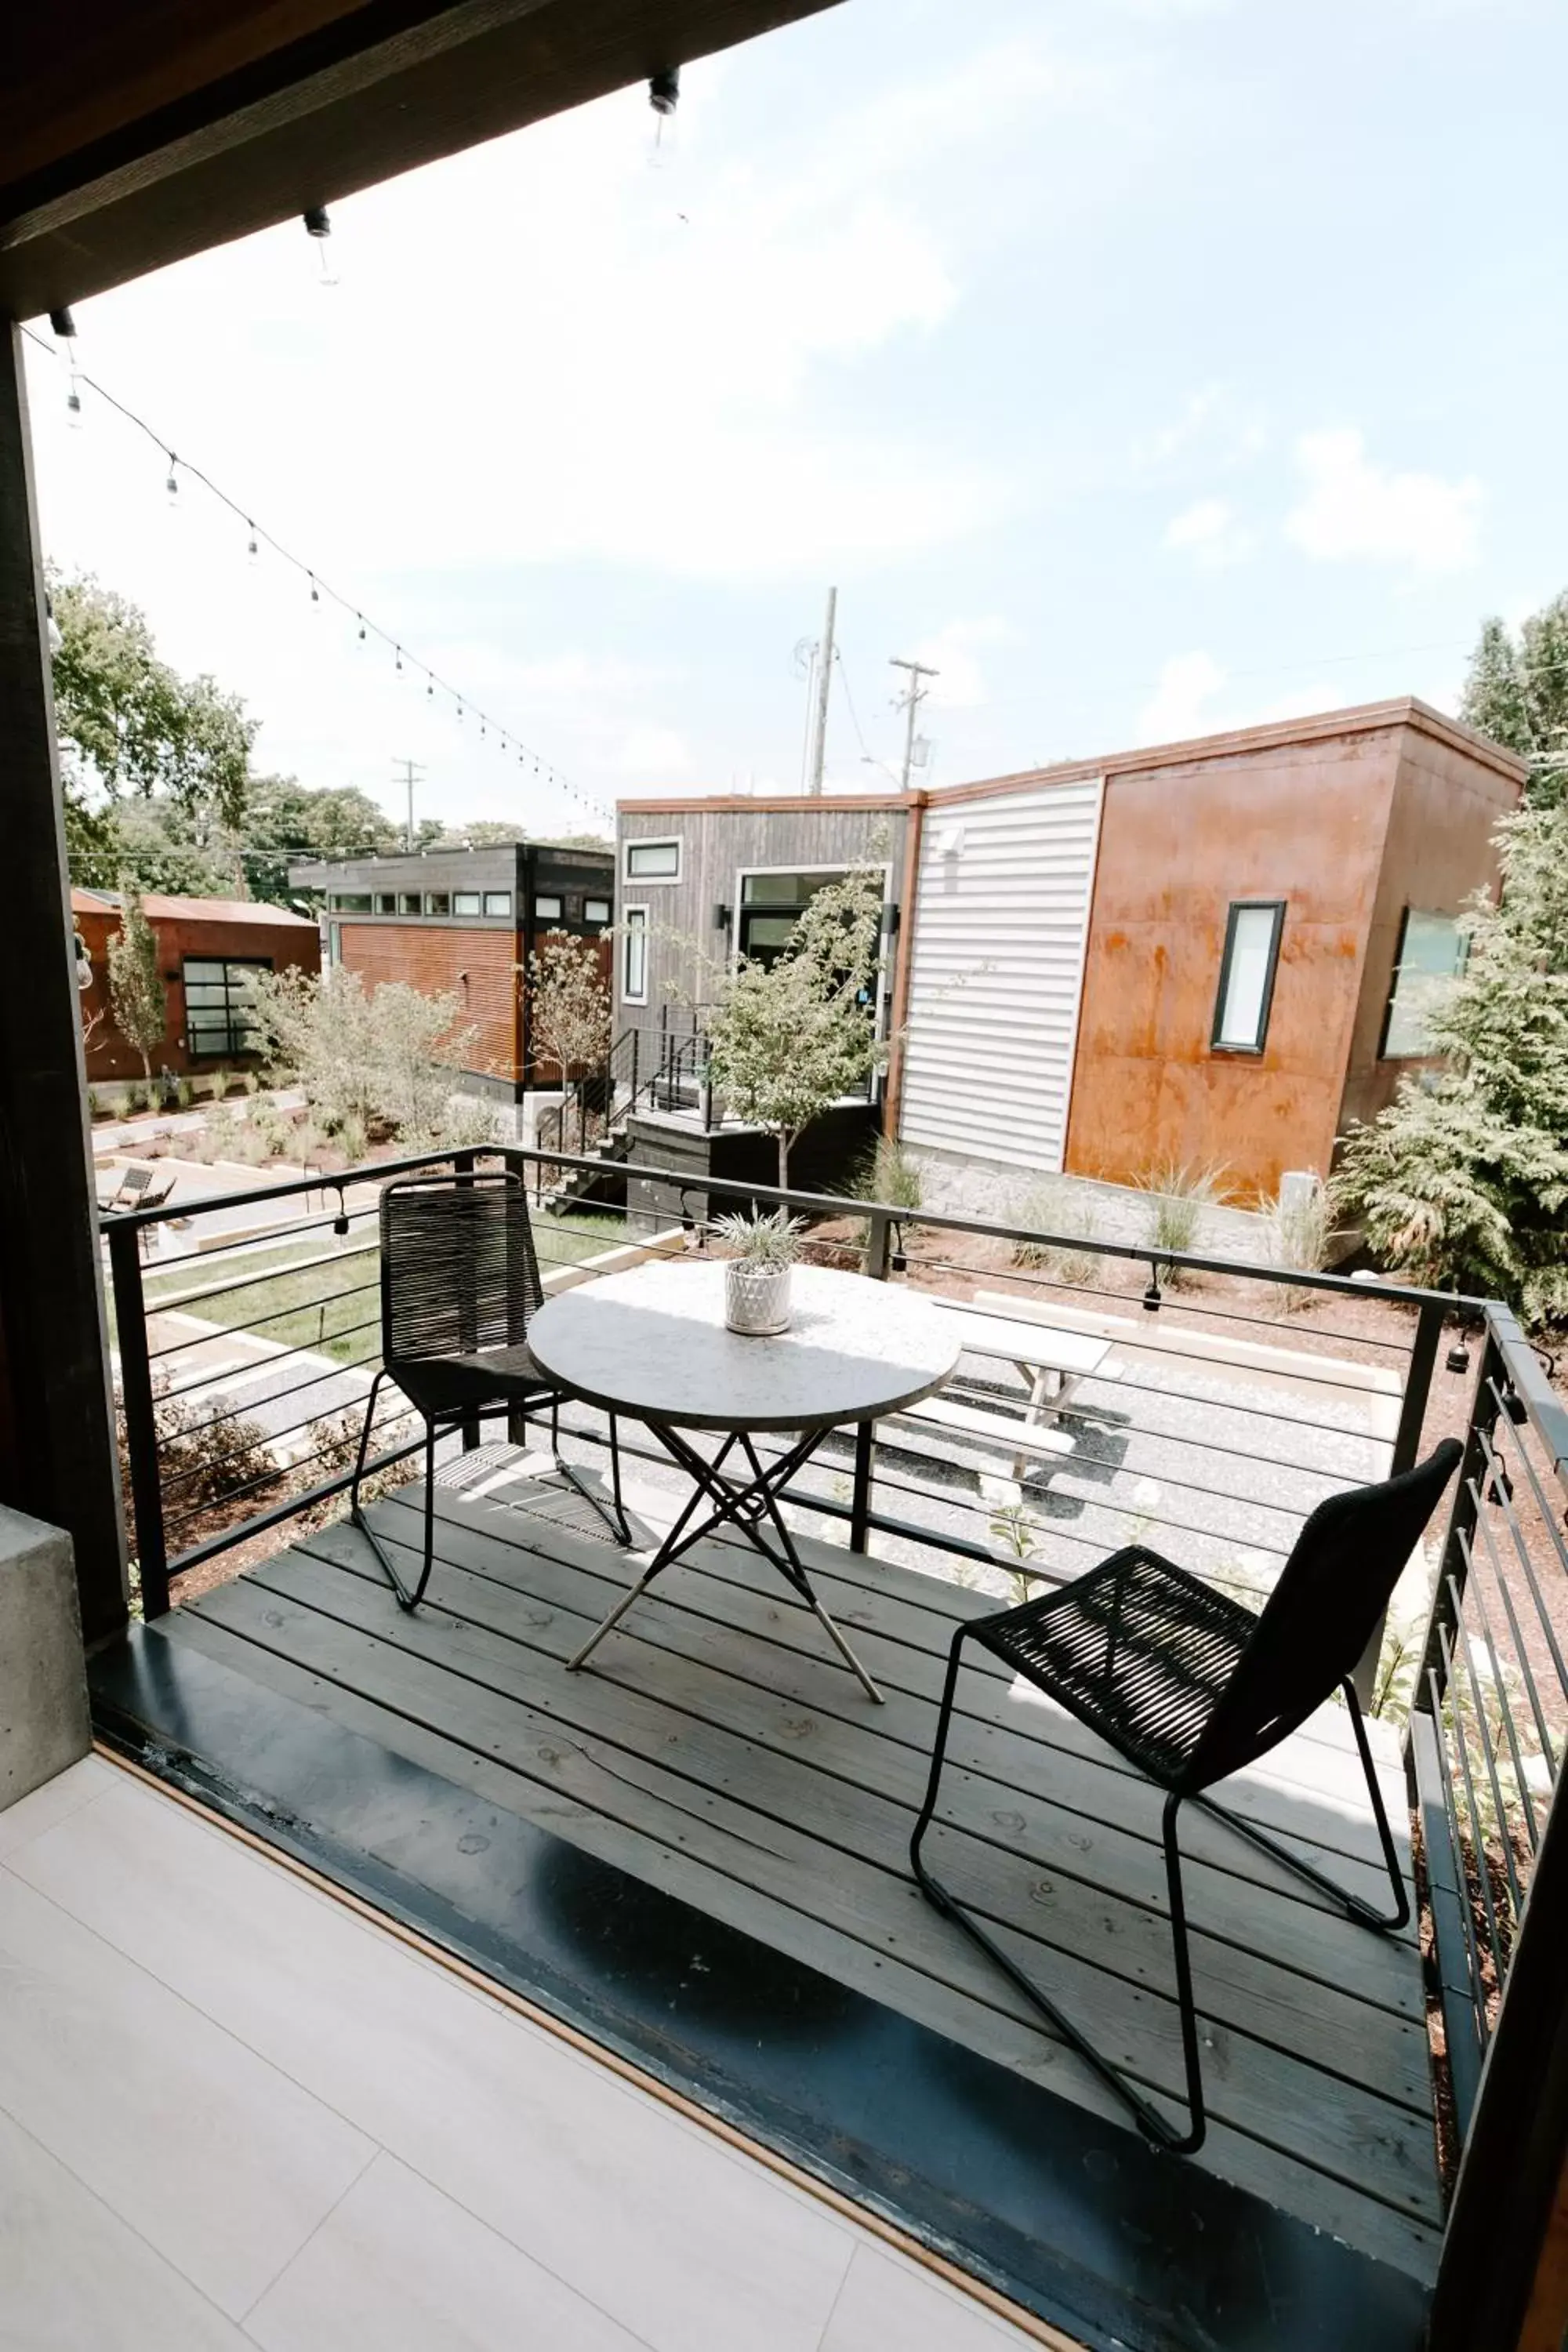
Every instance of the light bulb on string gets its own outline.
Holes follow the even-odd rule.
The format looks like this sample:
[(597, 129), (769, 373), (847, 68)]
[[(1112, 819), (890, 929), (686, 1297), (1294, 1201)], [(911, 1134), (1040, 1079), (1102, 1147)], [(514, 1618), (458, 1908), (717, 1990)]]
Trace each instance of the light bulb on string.
[[(664, 164), (673, 145), (674, 121), (679, 95), (679, 68), (676, 67), (659, 71), (651, 77), (648, 85), (648, 100), (656, 118), (655, 131), (648, 160), (651, 167), (658, 168)], [(667, 130), (670, 135), (667, 143)]]
[(310, 583), (310, 601), (315, 604), (319, 605), (321, 601), (319, 589), (313, 573), (309, 575)]
[(258, 543), (256, 528), (254, 521), (247, 519), (247, 557), (253, 561), (258, 559)]
[(165, 488), (168, 502), (172, 509), (177, 510), (177, 496), (179, 487), (175, 470), (176, 461), (174, 452), (170, 451), (168, 455), (169, 468)]
[(395, 668), (396, 673), (402, 675), (403, 666), (400, 646), (395, 647)]
[(356, 614), (358, 625), (357, 635), (358, 642), (364, 643), (367, 635), (366, 627), (362, 614)]

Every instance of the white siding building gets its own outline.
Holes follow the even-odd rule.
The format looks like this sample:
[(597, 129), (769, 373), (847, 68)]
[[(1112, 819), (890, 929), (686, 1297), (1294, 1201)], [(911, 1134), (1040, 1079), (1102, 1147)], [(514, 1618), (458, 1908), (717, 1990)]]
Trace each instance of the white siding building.
[(1062, 1170), (1104, 782), (1094, 778), (1054, 783), (1023, 782), (1016, 791), (930, 807), (924, 825), (915, 903), (900, 1132), (910, 1146), (1047, 1172)]

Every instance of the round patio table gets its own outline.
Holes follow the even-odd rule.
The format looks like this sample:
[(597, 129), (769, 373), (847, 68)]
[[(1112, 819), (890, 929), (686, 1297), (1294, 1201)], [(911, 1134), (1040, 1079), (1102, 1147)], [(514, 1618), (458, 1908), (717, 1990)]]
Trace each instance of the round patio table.
[[(882, 1696), (816, 1595), (780, 1508), (779, 1497), (833, 1427), (871, 1423), (938, 1391), (952, 1376), (962, 1347), (953, 1319), (910, 1292), (859, 1276), (805, 1265), (793, 1271), (791, 1328), (771, 1338), (739, 1335), (724, 1325), (724, 1263), (662, 1261), (579, 1286), (546, 1302), (529, 1321), (527, 1344), (541, 1370), (561, 1390), (610, 1412), (641, 1420), (694, 1483), (693, 1494), (641, 1575), (568, 1664), (577, 1669), (663, 1570), (719, 1527), (734, 1526), (812, 1610), (871, 1699)], [(754, 1444), (758, 1433), (786, 1433), (795, 1441), (765, 1463)], [(685, 1432), (721, 1433), (724, 1442), (710, 1460)]]

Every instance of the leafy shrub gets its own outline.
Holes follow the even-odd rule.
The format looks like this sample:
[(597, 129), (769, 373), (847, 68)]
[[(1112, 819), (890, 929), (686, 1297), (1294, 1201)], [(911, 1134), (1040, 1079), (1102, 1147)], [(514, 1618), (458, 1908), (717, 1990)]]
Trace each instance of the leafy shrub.
[(441, 1134), (458, 1071), (471, 1060), (478, 1030), (458, 1027), (462, 1007), (456, 994), (426, 996), (403, 982), (385, 982), (367, 992), (359, 975), (336, 967), (319, 976), (296, 971), (258, 975), (253, 988), (255, 1010), (273, 1063), (292, 1073), (303, 1090), (312, 1117), (330, 1131), (340, 1131), (345, 1119), (359, 1118), (367, 1132), (381, 1124), (415, 1141)]
[(479, 1149), (495, 1144), (497, 1138), (497, 1118), (493, 1106), (481, 1097), (460, 1092), (450, 1097), (435, 1140), (444, 1148), (453, 1150)]
[[(191, 1523), (175, 1526), (186, 1514), (231, 1507), (228, 1517), (262, 1509), (282, 1476), (263, 1427), (253, 1420), (225, 1414), (208, 1395), (190, 1400), (169, 1392), (166, 1374), (154, 1376), (153, 1413), (166, 1514), (178, 1548), (199, 1538)], [(129, 1524), (132, 1511), (131, 1475), (122, 1410), (116, 1415), (122, 1493)]]
[[(1099, 1218), (1092, 1198), (1075, 1186), (1057, 1180), (1034, 1186), (1016, 1211), (1016, 1221), (1044, 1233), (1087, 1241), (1098, 1233)], [(1068, 1284), (1084, 1285), (1096, 1274), (1100, 1261), (1093, 1252), (1032, 1239), (1014, 1244), (1012, 1262), (1020, 1267), (1037, 1270)]]
[(175, 1105), (181, 1111), (187, 1110), (193, 1107), (195, 1097), (194, 1084), (188, 1076), (182, 1076), (177, 1078), (175, 1085)]
[(349, 1114), (341, 1120), (336, 1130), (335, 1141), (349, 1166), (355, 1166), (364, 1159), (368, 1147), (368, 1138), (364, 1121), (356, 1114)]

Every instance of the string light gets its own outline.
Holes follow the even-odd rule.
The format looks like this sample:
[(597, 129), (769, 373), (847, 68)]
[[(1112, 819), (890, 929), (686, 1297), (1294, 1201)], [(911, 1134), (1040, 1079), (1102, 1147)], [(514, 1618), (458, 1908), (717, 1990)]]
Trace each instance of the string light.
[[(205, 472), (178, 456), (142, 418), (92, 377), (76, 368), (74, 348), (69, 353), (72, 389), (84, 385), (163, 452), (168, 468), (164, 488), (171, 508), (178, 511), (181, 472), (193, 478), (246, 527), (247, 557), (257, 560), (263, 539), (273, 555), (305, 577), (310, 585), (310, 601), (318, 605), (330, 600), (356, 622), (359, 642), (373, 636), (393, 652), (395, 672), (401, 676), (405, 668), (402, 644), (354, 605), (262, 527)], [(576, 789), (511, 732), (464, 700), (456, 689), (426, 665), (415, 662), (413, 667), (426, 671), (427, 699), (434, 699), (437, 686), (453, 699), (460, 720), (467, 708), (480, 722), (481, 737), (493, 726), (499, 749), (504, 753), (515, 748), (520, 767), (531, 772), (607, 823), (614, 821), (610, 807)], [(31, 327), (23, 326), (22, 331), (47, 355), (58, 359), (59, 352)], [(51, 324), (65, 342), (75, 335), (74, 324), (66, 326), (63, 314), (51, 314)]]

